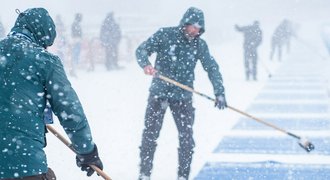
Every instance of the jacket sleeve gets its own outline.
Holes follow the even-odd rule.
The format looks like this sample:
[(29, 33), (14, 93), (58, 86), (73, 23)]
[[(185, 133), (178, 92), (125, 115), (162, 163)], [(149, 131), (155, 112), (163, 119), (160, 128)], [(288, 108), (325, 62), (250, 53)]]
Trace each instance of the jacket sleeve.
[(66, 75), (62, 64), (59, 58), (51, 55), (52, 56), (45, 61), (45, 77), (46, 75), (45, 81), (46, 97), (49, 101), (52, 109), (54, 113), (58, 118), (62, 126), (70, 139), (75, 150), (80, 154), (85, 154), (90, 152), (93, 150), (94, 146), (90, 129), (87, 119), (85, 115), (81, 104), (76, 93), (72, 87)]
[(208, 47), (205, 41), (201, 40), (200, 39), (200, 44), (198, 52), (198, 58), (199, 58), (204, 69), (208, 74), (208, 76), (213, 86), (213, 88), (215, 96), (218, 96), (224, 94), (224, 89), (222, 76), (219, 70), (219, 66), (213, 57), (210, 55)]
[(145, 41), (140, 45), (138, 47), (136, 51), (136, 56), (139, 66), (143, 68), (148, 65), (151, 65), (150, 60), (149, 62), (148, 57), (153, 53), (158, 52), (160, 43), (161, 43), (161, 39), (162, 29), (159, 30)]
[(235, 29), (240, 32), (244, 32), (248, 30), (248, 27), (246, 26), (241, 26), (235, 25)]

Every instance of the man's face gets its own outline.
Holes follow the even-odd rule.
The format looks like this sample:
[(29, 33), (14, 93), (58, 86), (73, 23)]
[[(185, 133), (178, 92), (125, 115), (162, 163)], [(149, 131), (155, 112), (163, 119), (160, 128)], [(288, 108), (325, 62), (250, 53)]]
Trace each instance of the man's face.
[(200, 31), (201, 28), (197, 27), (193, 25), (186, 25), (184, 31), (185, 34), (187, 38), (191, 39), (197, 37), (199, 35)]

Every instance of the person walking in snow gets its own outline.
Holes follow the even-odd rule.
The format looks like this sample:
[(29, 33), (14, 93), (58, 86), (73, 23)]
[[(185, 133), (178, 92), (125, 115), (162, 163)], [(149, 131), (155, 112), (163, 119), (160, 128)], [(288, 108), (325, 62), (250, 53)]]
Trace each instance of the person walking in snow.
[(250, 80), (250, 76), (252, 76), (253, 80), (257, 80), (257, 62), (258, 58), (257, 49), (260, 44), (261, 44), (262, 40), (262, 32), (260, 28), (259, 23), (258, 21), (254, 21), (253, 25), (241, 26), (235, 25), (236, 30), (243, 33), (244, 35), (244, 41), (243, 45), (244, 49), (244, 63), (246, 78), (246, 80)]
[(91, 176), (95, 171), (88, 165), (94, 165), (102, 169), (104, 168), (98, 154), (98, 150), (93, 140), (89, 125), (81, 104), (66, 75), (60, 59), (47, 51), (47, 47), (52, 45), (56, 36), (55, 25), (47, 10), (43, 8), (32, 8), (19, 13), (14, 26), (7, 37), (0, 41), (0, 133), (0, 179), (12, 180), (16, 179), (31, 180), (52, 180), (56, 179), (54, 172), (48, 168), (47, 163), (46, 155), (43, 149), (46, 145), (46, 125), (44, 119), (46, 104), (49, 103), (54, 113), (58, 118), (65, 131), (68, 135), (72, 143), (72, 147), (77, 153), (76, 160), (77, 164), (83, 171), (87, 171), (87, 176)]
[(74, 76), (72, 77), (77, 77), (76, 73), (76, 69), (80, 62), (80, 56), (82, 47), (82, 26), (81, 28), (82, 14), (80, 13), (76, 13), (75, 16), (74, 21), (72, 24), (71, 29), (72, 45), (71, 66), (70, 75)]
[[(160, 29), (138, 47), (136, 51), (137, 61), (140, 67), (143, 68), (145, 74), (154, 76), (151, 84), (149, 97), (145, 115), (145, 122), (140, 149), (140, 174), (139, 179), (150, 179), (157, 142), (167, 107), (169, 107), (171, 111), (179, 133), (178, 164), (178, 179), (185, 180), (189, 178), (191, 164), (195, 145), (193, 135), (193, 128), (195, 113), (195, 109), (192, 103), (192, 93), (173, 85), (163, 81), (154, 75), (161, 74), (190, 87), (193, 88), (194, 74), (194, 70), (199, 59), (205, 71), (206, 71), (213, 86), (216, 99), (215, 107), (223, 109), (227, 106), (221, 73), (219, 71), (219, 67), (215, 59), (211, 56), (206, 42), (200, 36), (205, 32), (204, 15), (202, 10), (192, 7), (186, 11), (181, 20), (179, 25), (174, 27), (165, 27)], [(148, 59), (152, 53), (157, 53), (156, 61), (154, 67)]]
[(286, 46), (288, 53), (290, 50), (290, 46), (291, 38), (296, 36), (294, 30), (292, 22), (286, 19), (284, 19), (276, 28), (272, 36), (271, 43), (270, 61), (271, 60), (272, 60), (277, 50), (278, 58), (278, 60), (281, 61), (282, 59), (282, 51), (284, 46)]
[(4, 26), (0, 20), (0, 39), (3, 39), (5, 36), (5, 30)]
[(321, 33), (321, 37), (329, 55), (330, 55), (330, 24), (325, 24), (323, 25), (322, 26)]
[(121, 30), (119, 25), (115, 20), (112, 12), (108, 14), (101, 27), (100, 36), (101, 43), (105, 50), (105, 59), (106, 59), (105, 63), (107, 70), (120, 69), (119, 65), (118, 64), (118, 57), (119, 45), (121, 38)]
[(67, 64), (67, 60), (65, 56), (67, 52), (67, 45), (66, 30), (65, 25), (62, 20), (62, 16), (61, 15), (57, 15), (55, 18), (55, 23), (56, 27), (57, 37), (54, 43), (54, 44), (56, 48), (56, 53), (62, 61), (64, 65)]

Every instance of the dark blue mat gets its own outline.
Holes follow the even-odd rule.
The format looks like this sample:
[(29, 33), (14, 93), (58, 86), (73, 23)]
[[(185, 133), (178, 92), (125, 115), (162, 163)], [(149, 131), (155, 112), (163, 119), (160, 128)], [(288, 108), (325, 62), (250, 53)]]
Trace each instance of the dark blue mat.
[[(278, 127), (283, 128), (287, 130), (326, 130), (326, 131), (330, 129), (330, 119), (320, 118), (268, 118), (266, 119), (261, 119), (263, 120)], [(274, 129), (270, 127), (260, 123), (252, 119), (246, 118), (241, 118), (237, 124), (233, 127), (233, 129), (246, 130), (272, 130)]]
[[(305, 150), (298, 145), (298, 140), (294, 138), (289, 136), (281, 137), (260, 137), (247, 136), (249, 137), (243, 136), (225, 136), (218, 145), (214, 151), (214, 153), (244, 153), (249, 154), (247, 153), (266, 154), (290, 154), (294, 155), (301, 154), (308, 154)], [(315, 149), (309, 153), (311, 154), (326, 155), (330, 155), (330, 144), (329, 137), (325, 137), (321, 138), (318, 137), (308, 138), (308, 139), (315, 147)]]
[(215, 162), (217, 163), (206, 163), (194, 180), (289, 180), (326, 180), (330, 179), (330, 166), (321, 164), (319, 165), (306, 164), (308, 165), (300, 164), (284, 164), (276, 162), (270, 161), (264, 162), (237, 163)]
[(270, 84), (266, 85), (263, 89), (264, 90), (299, 90), (297, 91), (302, 90), (318, 90), (323, 89), (326, 87), (319, 85), (309, 85), (293, 84), (280, 84), (282, 85), (276, 84)]
[(257, 112), (264, 113), (327, 113), (328, 111), (328, 106), (325, 104), (281, 104), (279, 103), (275, 104), (271, 104), (261, 103), (263, 104), (257, 103), (259, 104), (253, 104), (246, 110), (251, 113)]
[(257, 95), (256, 99), (259, 100), (325, 100), (327, 97), (325, 93), (311, 93), (305, 94), (299, 93), (281, 93), (275, 92), (271, 93), (267, 92), (269, 93), (261, 93)]
[(322, 82), (319, 78), (317, 79), (312, 79), (314, 78), (310, 79), (309, 78), (303, 79), (295, 79), (283, 78), (279, 78), (277, 79), (271, 79), (267, 82), (270, 83), (290, 83), (294, 84), (301, 83), (323, 83), (323, 80)]

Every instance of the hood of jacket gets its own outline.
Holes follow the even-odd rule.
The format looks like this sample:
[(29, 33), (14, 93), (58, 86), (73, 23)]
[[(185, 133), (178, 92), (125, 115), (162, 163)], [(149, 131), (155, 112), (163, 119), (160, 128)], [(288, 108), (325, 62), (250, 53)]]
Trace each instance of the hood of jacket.
[(53, 20), (46, 9), (42, 8), (30, 8), (23, 12), (21, 12), (16, 20), (14, 27), (11, 30), (11, 32), (21, 33), (27, 36), (33, 40), (36, 43), (41, 46), (45, 48), (52, 45), (55, 39), (56, 35), (55, 25)]
[(185, 13), (182, 18), (179, 25), (181, 28), (185, 26), (186, 25), (196, 25), (200, 27), (201, 27), (200, 34), (201, 36), (205, 31), (205, 26), (204, 15), (203, 11), (199, 9), (194, 7), (190, 7)]

